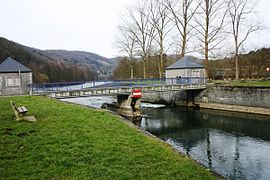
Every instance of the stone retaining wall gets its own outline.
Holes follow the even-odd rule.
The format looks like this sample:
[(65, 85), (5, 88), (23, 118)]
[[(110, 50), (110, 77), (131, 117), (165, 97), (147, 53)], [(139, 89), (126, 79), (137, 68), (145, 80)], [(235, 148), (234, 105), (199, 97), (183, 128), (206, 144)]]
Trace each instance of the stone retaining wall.
[(178, 91), (170, 91), (162, 92), (144, 93), (143, 96), (142, 101), (154, 103), (173, 104), (180, 106), (191, 106), (195, 104), (203, 108), (216, 109), (230, 111), (250, 113), (255, 113), (259, 114), (270, 115), (270, 87), (256, 87), (234, 86), (220, 86), (208, 85), (205, 90), (195, 91), (188, 91), (184, 90)]
[(270, 108), (270, 87), (256, 87), (234, 86), (218, 86), (210, 85), (195, 98), (195, 102), (211, 103), (220, 104), (231, 105), (246, 106), (251, 107), (266, 108)]
[(198, 103), (199, 107), (201, 108), (210, 109), (221, 110), (237, 112), (249, 113), (265, 115), (270, 115), (270, 109), (266, 108), (252, 107), (247, 106), (231, 105), (224, 104), (206, 103)]

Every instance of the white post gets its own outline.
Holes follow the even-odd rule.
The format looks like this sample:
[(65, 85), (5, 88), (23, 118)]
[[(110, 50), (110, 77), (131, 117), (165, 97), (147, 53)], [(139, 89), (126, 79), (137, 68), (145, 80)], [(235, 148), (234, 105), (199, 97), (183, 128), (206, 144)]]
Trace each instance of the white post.
[(29, 76), (29, 81), (30, 79), (29, 84), (29, 95), (33, 95), (33, 81), (32, 74), (30, 71)]
[(20, 85), (20, 95), (22, 95), (22, 84), (21, 71), (19, 69), (19, 77), (20, 83), (19, 81)]

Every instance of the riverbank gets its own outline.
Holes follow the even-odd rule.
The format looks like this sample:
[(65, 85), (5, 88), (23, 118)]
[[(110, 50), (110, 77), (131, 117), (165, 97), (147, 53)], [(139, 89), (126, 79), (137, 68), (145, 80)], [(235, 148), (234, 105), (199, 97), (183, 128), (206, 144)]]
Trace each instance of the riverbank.
[[(0, 177), (4, 179), (33, 179), (37, 178), (48, 179), (95, 179), (99, 178), (106, 179), (196, 179), (216, 179), (210, 172), (202, 167), (189, 158), (176, 152), (167, 144), (145, 135), (135, 128), (109, 113), (80, 106), (59, 102), (55, 100), (39, 97), (26, 97), (16, 97), (0, 98), (0, 128), (1, 126), (0, 153), (1, 158), (0, 165)], [(13, 114), (9, 102), (12, 98), (18, 105), (23, 105), (27, 107), (30, 114), (35, 115), (38, 121), (34, 123), (24, 122), (15, 122)]]
[(206, 109), (220, 110), (225, 111), (236, 112), (245, 113), (249, 113), (261, 115), (265, 115), (270, 116), (270, 109), (265, 108), (251, 107), (247, 106), (231, 105), (224, 104), (210, 103), (203, 103), (199, 102), (201, 103), (197, 103), (195, 104), (199, 106), (198, 107)]

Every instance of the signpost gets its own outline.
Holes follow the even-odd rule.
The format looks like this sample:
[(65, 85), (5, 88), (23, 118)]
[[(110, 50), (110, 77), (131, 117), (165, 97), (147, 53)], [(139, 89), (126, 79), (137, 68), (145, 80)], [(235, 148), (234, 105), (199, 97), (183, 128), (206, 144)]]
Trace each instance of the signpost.
[(142, 97), (142, 93), (141, 90), (137, 89), (134, 89), (132, 93), (132, 98), (141, 98)]

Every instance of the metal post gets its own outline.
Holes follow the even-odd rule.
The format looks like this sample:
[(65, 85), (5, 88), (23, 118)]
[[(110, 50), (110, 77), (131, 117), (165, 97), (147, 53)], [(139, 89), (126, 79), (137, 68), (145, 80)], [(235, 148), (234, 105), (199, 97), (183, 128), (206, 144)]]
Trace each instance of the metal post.
[(20, 95), (22, 95), (22, 82), (21, 71), (19, 69), (19, 77), (20, 83), (19, 81), (20, 85)]
[(30, 86), (28, 87), (30, 87), (29, 91), (29, 95), (32, 95), (33, 93), (33, 87), (31, 83)]

